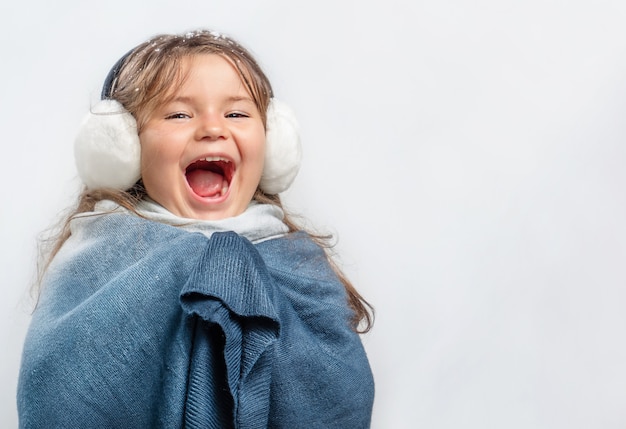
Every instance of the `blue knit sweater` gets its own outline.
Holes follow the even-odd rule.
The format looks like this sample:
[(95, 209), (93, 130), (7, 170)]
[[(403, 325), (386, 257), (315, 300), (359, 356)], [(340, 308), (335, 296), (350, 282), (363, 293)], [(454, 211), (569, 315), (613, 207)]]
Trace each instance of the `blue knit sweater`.
[(255, 244), (231, 231), (206, 236), (123, 213), (83, 218), (83, 227), (68, 240), (48, 269), (38, 307), (34, 313), (24, 347), (17, 397), (20, 428), (291, 428), (369, 428), (374, 393), (373, 378), (359, 336), (350, 329), (345, 290), (326, 261), (324, 253), (306, 234), (297, 233)]

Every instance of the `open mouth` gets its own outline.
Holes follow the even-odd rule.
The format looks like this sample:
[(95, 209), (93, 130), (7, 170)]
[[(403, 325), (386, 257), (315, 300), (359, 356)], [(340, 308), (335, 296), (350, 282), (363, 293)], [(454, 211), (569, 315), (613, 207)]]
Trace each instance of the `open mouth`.
[(207, 157), (199, 160), (192, 163), (187, 167), (185, 172), (188, 184), (195, 194), (204, 198), (213, 198), (220, 197), (226, 194), (233, 176), (234, 168), (233, 164), (227, 159), (219, 157)]

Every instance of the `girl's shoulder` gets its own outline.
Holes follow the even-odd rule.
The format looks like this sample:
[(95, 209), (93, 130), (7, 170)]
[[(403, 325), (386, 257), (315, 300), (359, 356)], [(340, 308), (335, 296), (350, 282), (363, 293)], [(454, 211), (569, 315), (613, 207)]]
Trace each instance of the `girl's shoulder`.
[(298, 276), (314, 278), (321, 280), (334, 280), (336, 276), (330, 265), (326, 252), (308, 233), (300, 231), (287, 234), (279, 238), (268, 240), (255, 245), (270, 270), (283, 272)]
[(62, 255), (75, 256), (77, 252), (84, 253), (101, 254), (108, 258), (133, 259), (142, 258), (149, 254), (162, 253), (164, 259), (172, 259), (179, 254), (196, 254), (209, 240), (200, 233), (190, 233), (180, 228), (152, 221), (129, 213), (120, 212), (101, 214), (86, 214), (78, 216), (70, 222), (71, 235), (65, 243), (55, 259), (59, 259)]
[(94, 238), (99, 239), (108, 238), (121, 240), (125, 238), (131, 239), (140, 238), (147, 240), (155, 240), (171, 239), (185, 233), (181, 230), (169, 225), (152, 221), (127, 212), (112, 212), (110, 213), (85, 213), (75, 217), (70, 223), (71, 235), (85, 239), (90, 239)]

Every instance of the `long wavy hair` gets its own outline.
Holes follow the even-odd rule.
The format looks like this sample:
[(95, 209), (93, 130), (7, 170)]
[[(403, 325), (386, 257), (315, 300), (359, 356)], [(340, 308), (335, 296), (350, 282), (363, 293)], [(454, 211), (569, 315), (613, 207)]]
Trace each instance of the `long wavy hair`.
[[(122, 59), (117, 72), (105, 85), (103, 97), (117, 100), (135, 117), (139, 132), (157, 106), (170, 100), (186, 78), (181, 67), (182, 60), (187, 57), (204, 54), (218, 54), (234, 65), (243, 83), (252, 97), (265, 125), (267, 110), (273, 91), (269, 80), (248, 50), (231, 38), (212, 31), (201, 30), (178, 35), (166, 34), (158, 35), (136, 47)], [(83, 189), (75, 206), (71, 208), (54, 233), (46, 240), (42, 240), (39, 276), (40, 280), (50, 262), (70, 235), (70, 221), (78, 214), (93, 211), (96, 203), (102, 200), (112, 200), (138, 215), (135, 207), (147, 194), (140, 179), (134, 186), (124, 191), (109, 189)], [(332, 255), (332, 236), (319, 234), (309, 230), (308, 234), (325, 250), (329, 262), (346, 289), (349, 305), (353, 311), (352, 323), (355, 330), (361, 333), (369, 331), (373, 323), (373, 308), (358, 292), (338, 266)], [(285, 214), (284, 221), (290, 232), (306, 230), (284, 208), (278, 194), (270, 195), (257, 188), (253, 198), (256, 202), (279, 206)]]

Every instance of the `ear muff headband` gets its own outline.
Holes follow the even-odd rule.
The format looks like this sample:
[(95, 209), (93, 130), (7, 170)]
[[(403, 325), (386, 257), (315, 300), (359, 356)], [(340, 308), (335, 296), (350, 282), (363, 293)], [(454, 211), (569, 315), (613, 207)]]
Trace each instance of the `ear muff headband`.
[(101, 93), (101, 99), (112, 99), (112, 95), (114, 87), (122, 67), (126, 60), (135, 49), (132, 49), (119, 59), (113, 66), (108, 73), (105, 79)]

